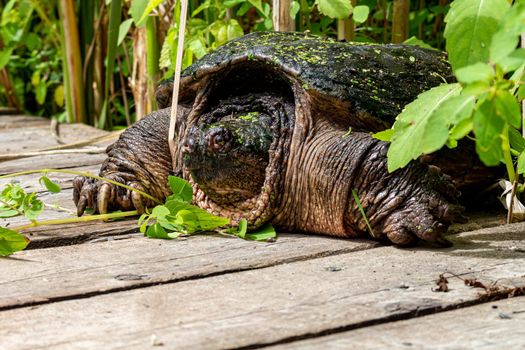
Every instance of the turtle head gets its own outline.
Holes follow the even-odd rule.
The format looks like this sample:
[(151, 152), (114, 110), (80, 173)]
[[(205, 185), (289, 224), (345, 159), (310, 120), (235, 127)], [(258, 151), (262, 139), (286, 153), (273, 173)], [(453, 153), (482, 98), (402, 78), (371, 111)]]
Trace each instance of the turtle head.
[(266, 176), (266, 170), (269, 160), (269, 151), (272, 141), (271, 118), (267, 115), (257, 112), (250, 112), (226, 117), (217, 122), (191, 127), (183, 143), (183, 159), (185, 168), (190, 172), (192, 178), (211, 200), (220, 205), (236, 205), (256, 196), (260, 193)]

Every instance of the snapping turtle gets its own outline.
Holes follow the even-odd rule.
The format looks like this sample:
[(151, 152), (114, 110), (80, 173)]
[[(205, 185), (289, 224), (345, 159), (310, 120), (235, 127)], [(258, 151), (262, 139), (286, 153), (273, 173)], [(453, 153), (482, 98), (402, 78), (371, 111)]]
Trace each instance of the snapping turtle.
[[(157, 95), (159, 110), (146, 117), (122, 134), (119, 140), (107, 148), (108, 157), (102, 165), (100, 175), (142, 190), (160, 199), (170, 194), (166, 179), (169, 174), (179, 175), (190, 181), (193, 187), (195, 204), (215, 214), (230, 217), (234, 223), (245, 217), (252, 229), (269, 221), (282, 230), (302, 231), (344, 237), (354, 237), (366, 234), (367, 224), (355, 199), (356, 194), (376, 237), (401, 245), (412, 243), (418, 239), (447, 244), (442, 235), (452, 222), (465, 220), (457, 200), (459, 193), (448, 176), (435, 167), (416, 160), (403, 169), (388, 174), (386, 163), (387, 143), (374, 139), (370, 134), (389, 127), (405, 106), (424, 90), (454, 79), (444, 53), (412, 46), (343, 43), (300, 33), (272, 33), (251, 34), (230, 42), (198, 61), (183, 72), (173, 155), (168, 148), (168, 134), (172, 81), (160, 86)], [(133, 192), (103, 182), (77, 177), (74, 182), (74, 198), (80, 216), (88, 205), (102, 214), (112, 209), (143, 210), (152, 203)]]

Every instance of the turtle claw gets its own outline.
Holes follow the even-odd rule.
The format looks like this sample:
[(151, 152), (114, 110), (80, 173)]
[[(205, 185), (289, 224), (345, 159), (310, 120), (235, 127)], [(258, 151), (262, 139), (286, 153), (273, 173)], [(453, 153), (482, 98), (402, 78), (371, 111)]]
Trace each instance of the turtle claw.
[[(139, 213), (143, 213), (147, 205), (141, 195), (133, 191), (107, 182), (79, 176), (74, 179), (73, 184), (74, 189), (73, 198), (77, 208), (77, 215), (82, 216), (87, 208), (92, 208), (95, 213), (106, 214), (111, 211), (117, 209), (128, 210), (132, 210), (136, 209)], [(127, 182), (118, 176), (106, 175), (108, 179), (122, 183), (139, 190), (144, 191), (142, 187), (139, 183), (132, 181)]]
[(406, 199), (401, 208), (385, 219), (383, 226), (383, 231), (389, 240), (396, 244), (401, 245), (411, 244), (417, 238), (428, 242), (432, 242), (444, 247), (448, 247), (452, 244), (442, 236), (453, 222), (466, 222), (467, 218), (463, 214), (465, 209), (461, 205), (457, 204), (457, 198), (461, 195), (452, 184), (449, 176), (442, 174), (438, 167), (430, 167), (428, 173), (425, 174), (423, 181), (419, 183), (417, 188), (413, 189), (412, 195)]
[(75, 202), (77, 206), (77, 216), (79, 216), (79, 217), (83, 215), (87, 206), (87, 200), (85, 197), (81, 197), (78, 201), (75, 201)]
[(110, 201), (111, 189), (112, 184), (111, 186), (109, 183), (102, 183), (99, 188), (98, 191), (98, 196), (97, 200), (98, 212), (101, 214), (106, 214), (108, 211), (108, 205)]

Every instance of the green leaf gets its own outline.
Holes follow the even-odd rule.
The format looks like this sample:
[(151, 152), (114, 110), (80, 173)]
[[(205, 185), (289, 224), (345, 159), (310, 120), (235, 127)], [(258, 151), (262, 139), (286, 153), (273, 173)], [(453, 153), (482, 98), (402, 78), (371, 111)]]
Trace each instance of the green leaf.
[(357, 23), (361, 23), (365, 22), (368, 18), (369, 14), (369, 7), (365, 5), (360, 5), (353, 8), (353, 12), (352, 19)]
[(496, 31), (493, 36), (490, 47), (490, 60), (495, 63), (499, 64), (516, 49), (518, 45), (520, 34), (525, 31), (525, 3), (515, 3), (507, 13), (500, 20)]
[[(188, 233), (192, 233), (200, 231), (209, 231), (227, 225), (230, 221), (229, 219), (213, 215), (198, 207), (185, 202), (175, 201), (167, 201), (165, 205), (170, 210), (170, 218), (166, 217), (173, 224), (177, 226), (182, 226), (187, 229)], [(184, 212), (177, 216), (181, 210)]]
[(201, 58), (208, 53), (207, 52), (205, 45), (200, 37), (196, 37), (191, 39), (188, 42), (188, 48), (194, 53), (198, 60), (199, 59)]
[(32, 33), (27, 33), (27, 35), (25, 38), (24, 42), (28, 50), (32, 51), (41, 47), (42, 41), (39, 36), (35, 33), (30, 32)]
[(457, 144), (458, 143), (453, 141), (457, 140), (461, 139), (470, 133), (473, 129), (473, 122), (472, 118), (468, 118), (461, 121), (453, 127), (450, 131), (449, 137), (448, 141), (450, 142), (450, 145), (454, 145), (454, 148)]
[(427, 148), (425, 153), (429, 153), (434, 150), (440, 149), (443, 145), (444, 131), (444, 125), (447, 129), (452, 126), (449, 132), (448, 139), (444, 142), (450, 147), (455, 146), (455, 140), (459, 140), (472, 131), (472, 121), (471, 117), (475, 104), (475, 97), (470, 95), (461, 94), (450, 98), (445, 102), (441, 104), (434, 112), (430, 118), (427, 125), (424, 138), (427, 138), (429, 133), (432, 134), (436, 129), (443, 133), (440, 138), (429, 138), (434, 140), (436, 144), (427, 144)]
[(43, 80), (41, 80), (35, 88), (35, 95), (37, 103), (41, 105), (44, 104), (46, 98), (47, 92), (47, 85), (45, 81)]
[(513, 149), (521, 153), (525, 148), (525, 140), (520, 132), (514, 128), (510, 127), (509, 130), (509, 138), (510, 144), (512, 148)]
[(0, 207), (0, 218), (7, 218), (16, 216), (20, 215), (20, 212), (16, 210), (11, 209), (4, 207)]
[(182, 201), (190, 203), (192, 200), (193, 194), (193, 190), (189, 182), (179, 177), (171, 176), (171, 174), (168, 178), (168, 183), (171, 190), (174, 195), (178, 195)]
[(124, 40), (133, 22), (133, 18), (130, 18), (120, 23), (118, 37), (117, 46), (120, 46)]
[(476, 97), (470, 95), (460, 94), (460, 95), (452, 97), (446, 101), (446, 103), (442, 104), (435, 113), (435, 115), (438, 115), (437, 119), (447, 119), (450, 124), (456, 124), (471, 116), (475, 106)]
[(244, 35), (244, 32), (241, 26), (238, 21), (234, 19), (230, 19), (227, 24), (227, 41), (240, 37)]
[(458, 80), (462, 83), (467, 84), (479, 81), (489, 82), (493, 79), (495, 75), (494, 71), (491, 66), (485, 63), (480, 62), (461, 68), (456, 71), (456, 76)]
[[(502, 68), (502, 70), (506, 73), (513, 71), (517, 71), (522, 68), (525, 64), (525, 48), (518, 48), (512, 52), (512, 53), (498, 61), (498, 65)], [(509, 80), (514, 80), (512, 76)]]
[(394, 130), (392, 129), (387, 129), (380, 132), (373, 134), (372, 136), (377, 139), (382, 141), (389, 142), (390, 142), (392, 137), (394, 133)]
[(201, 4), (192, 12), (191, 17), (195, 17), (196, 16), (201, 12), (207, 9), (211, 6), (211, 2), (208, 0)]
[(525, 152), (521, 152), (518, 158), (517, 166), (517, 170), (518, 174), (524, 174), (525, 172)]
[(300, 3), (297, 1), (295, 0), (291, 2), (290, 7), (290, 17), (294, 20), (301, 8)]
[(332, 18), (343, 19), (348, 18), (352, 12), (352, 8), (351, 1), (347, 0), (316, 0), (317, 5), (320, 13)]
[[(136, 25), (139, 26), (139, 22), (146, 9), (149, 0), (132, 0), (131, 3), (130, 11), (129, 11)], [(140, 24), (143, 25), (143, 23)]]
[(486, 62), (489, 57), (489, 50), (491, 43), (491, 39), (500, 19), (505, 13), (510, 6), (507, 0), (456, 0), (451, 3), (451, 7), (445, 18), (446, 25), (444, 33), (446, 40), (446, 48), (449, 55), (449, 60), (454, 70), (480, 62)]
[(26, 218), (32, 221), (36, 219), (41, 212), (43, 211), (44, 207), (42, 201), (37, 198), (36, 197), (36, 193), (31, 193), (25, 197), (21, 207), (22, 211), (23, 211)]
[(18, 251), (25, 249), (29, 243), (29, 239), (23, 235), (15, 231), (6, 228), (0, 227), (0, 256), (8, 256)]
[(0, 50), (0, 69), (3, 69), (9, 62), (10, 61), (13, 50), (13, 48), (5, 48), (2, 50)]
[(252, 7), (252, 6), (250, 3), (246, 2), (241, 5), (236, 14), (239, 17), (241, 17), (245, 15)]
[(160, 219), (164, 219), (166, 216), (171, 214), (170, 210), (165, 206), (161, 205), (157, 205), (152, 211), (150, 216), (151, 218)]
[(138, 224), (140, 232), (146, 235), (147, 228), (149, 221), (150, 215), (146, 213), (145, 213), (141, 215), (138, 220)]
[(247, 220), (245, 219), (241, 219), (238, 226), (236, 227), (229, 228), (227, 231), (229, 233), (244, 239), (246, 238), (247, 228)]
[(484, 100), (477, 109), (474, 115), (474, 123), (473, 128), (476, 138), (476, 150), (483, 163), (488, 166), (495, 166), (499, 164), (503, 157), (501, 142), (501, 137), (505, 124), (501, 118), (496, 118), (495, 105), (491, 100)]
[(225, 8), (230, 8), (242, 3), (246, 2), (246, 0), (224, 0), (223, 4)]
[(19, 184), (15, 184), (9, 183), (2, 191), (0, 198), (4, 201), (17, 208), (22, 206), (24, 200), (26, 196), (26, 194)]
[(392, 135), (390, 147), (388, 151), (388, 171), (392, 172), (407, 165), (412, 160), (418, 158), (421, 154), (433, 152), (443, 146), (446, 142), (448, 138), (448, 120), (439, 119), (432, 121), (431, 128), (428, 126), (430, 119), (436, 110), (444, 103), (451, 98), (458, 95), (461, 90), (461, 85), (457, 84), (445, 84), (434, 88), (419, 95), (416, 100), (406, 106), (402, 113), (398, 116), (393, 126), (394, 134)]
[(253, 6), (262, 14), (264, 14), (264, 10), (262, 6), (262, 1), (260, 0), (248, 0), (249, 3)]
[(421, 47), (423, 48), (434, 49), (435, 51), (435, 48), (434, 48), (428, 44), (414, 36), (412, 36), (403, 42), (404, 44)]
[(146, 234), (147, 237), (161, 239), (173, 239), (168, 234), (164, 228), (158, 223), (157, 223), (148, 227)]
[(143, 13), (138, 22), (135, 22), (137, 26), (141, 26), (150, 13), (158, 7), (164, 0), (149, 0), (147, 3), (146, 8), (145, 8)]
[[(432, 133), (434, 129), (440, 129), (442, 124), (453, 125), (448, 137), (449, 147), (453, 142), (455, 140), (459, 140), (472, 131), (472, 121), (471, 117), (475, 106), (475, 96), (461, 94), (460, 95), (452, 97), (440, 106), (433, 114), (426, 128), (428, 132)], [(434, 146), (436, 151), (444, 145), (438, 143)]]
[(54, 94), (54, 100), (57, 106), (59, 107), (63, 107), (64, 105), (65, 99), (64, 90), (64, 86), (65, 85), (61, 84), (55, 89)]
[(506, 90), (497, 90), (497, 91), (494, 97), (494, 106), (496, 110), (496, 114), (508, 123), (514, 127), (518, 129), (521, 127), (521, 113), (520, 106), (517, 100), (511, 93)]
[(277, 235), (275, 229), (269, 222), (258, 229), (245, 235), (245, 238), (249, 240), (260, 241), (267, 241), (267, 240), (276, 238)]
[(49, 192), (54, 193), (58, 193), (61, 191), (61, 187), (56, 183), (51, 180), (46, 176), (42, 176), (39, 180), (39, 183), (45, 187)]
[(525, 84), (520, 84), (520, 85), (517, 92), (517, 96), (519, 101), (521, 101), (525, 99)]
[(471, 83), (463, 87), (462, 94), (474, 96), (480, 96), (486, 93), (490, 90), (491, 87), (489, 83), (483, 81), (479, 81), (477, 82)]

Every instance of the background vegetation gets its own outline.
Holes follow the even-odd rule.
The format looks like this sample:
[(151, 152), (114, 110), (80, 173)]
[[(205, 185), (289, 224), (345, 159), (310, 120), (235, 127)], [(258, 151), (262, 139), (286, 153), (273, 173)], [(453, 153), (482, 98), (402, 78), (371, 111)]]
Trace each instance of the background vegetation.
[[(176, 0), (10, 0), (0, 2), (0, 105), (30, 114), (57, 118), (62, 121), (81, 122), (108, 129), (120, 128), (129, 125), (155, 108), (154, 92), (157, 81), (173, 74), (178, 31), (179, 7)], [(437, 48), (444, 49), (443, 21), (449, 7), (449, 0), (393, 0), (296, 0), (282, 2), (290, 16), (290, 29), (334, 37), (344, 40), (379, 42), (399, 42), (413, 36)], [(184, 61), (185, 66), (227, 41), (250, 32), (274, 29), (272, 0), (190, 0)]]

